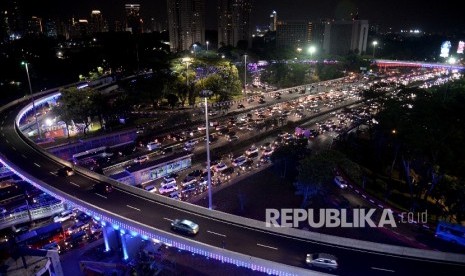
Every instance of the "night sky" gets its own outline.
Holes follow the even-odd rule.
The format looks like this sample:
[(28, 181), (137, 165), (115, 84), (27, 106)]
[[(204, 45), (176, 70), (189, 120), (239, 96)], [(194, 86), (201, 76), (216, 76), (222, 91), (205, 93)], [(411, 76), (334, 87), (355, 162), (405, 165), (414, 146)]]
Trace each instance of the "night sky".
[[(402, 28), (418, 28), (428, 31), (441, 31), (449, 29), (463, 32), (465, 28), (465, 21), (460, 13), (461, 9), (457, 7), (457, 3), (450, 0), (442, 1), (395, 0), (261, 0), (254, 0), (253, 14), (251, 22), (253, 26), (260, 24), (267, 24), (269, 16), (272, 10), (276, 10), (280, 19), (301, 19), (316, 20), (322, 18), (346, 18), (350, 11), (358, 9), (361, 19), (368, 19), (372, 23), (377, 23), (384, 28), (391, 27), (395, 30)], [(143, 18), (154, 17), (160, 20), (166, 20), (166, 0), (82, 0), (68, 1), (62, 0), (28, 1), (24, 0), (23, 8), (26, 14), (45, 17), (52, 16), (69, 16), (74, 15), (81, 18), (89, 17), (91, 9), (98, 9), (110, 20), (123, 17), (125, 3), (140, 3)], [(207, 29), (214, 29), (216, 25), (216, 0), (207, 0)]]

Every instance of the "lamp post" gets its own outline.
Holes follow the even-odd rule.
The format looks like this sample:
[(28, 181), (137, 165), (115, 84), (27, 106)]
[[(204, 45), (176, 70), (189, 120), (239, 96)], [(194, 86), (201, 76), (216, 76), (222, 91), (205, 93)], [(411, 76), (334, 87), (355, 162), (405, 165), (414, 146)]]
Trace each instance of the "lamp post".
[(210, 41), (206, 41), (207, 51), (208, 53), (209, 42)]
[(199, 94), (199, 96), (204, 98), (205, 111), (206, 133), (206, 140), (207, 162), (207, 171), (208, 193), (209, 203), (208, 207), (211, 211), (212, 207), (212, 201), (211, 180), (211, 162), (210, 157), (209, 136), (209, 130), (208, 111), (208, 107), (207, 98), (211, 96), (213, 94), (212, 91), (208, 90), (202, 90)]
[(373, 41), (372, 43), (373, 47), (373, 60), (375, 57), (375, 53), (376, 45), (379, 43), (377, 41)]
[(42, 138), (39, 124), (37, 114), (35, 105), (35, 101), (32, 89), (29, 72), (28, 69), (28, 63), (24, 61), (21, 64), (25, 66), (27, 75), (28, 82), (30, 95), (32, 101), (33, 111), (37, 127), (38, 134), (40, 139)]
[(197, 44), (193, 44), (193, 47), (194, 57), (196, 57), (196, 50)]
[(316, 51), (316, 47), (312, 45), (312, 47), (311, 45), (308, 49), (309, 54), (310, 52), (310, 59), (314, 58), (313, 57), (313, 55)]
[(247, 95), (246, 88), (247, 83), (246, 82), (247, 63), (247, 54), (244, 54), (244, 95)]

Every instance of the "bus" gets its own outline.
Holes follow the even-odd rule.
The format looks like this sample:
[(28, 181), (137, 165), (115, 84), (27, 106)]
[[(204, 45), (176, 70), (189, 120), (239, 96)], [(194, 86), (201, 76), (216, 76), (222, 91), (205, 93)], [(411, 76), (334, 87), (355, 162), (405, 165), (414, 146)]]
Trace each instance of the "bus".
[(25, 245), (36, 249), (40, 248), (49, 243), (53, 241), (60, 240), (63, 235), (63, 231), (61, 223), (52, 223), (42, 227), (31, 230), (16, 237), (16, 243), (21, 246)]
[(457, 224), (453, 224), (445, 222), (440, 222), (437, 226), (435, 236), (436, 237), (452, 243), (457, 244), (464, 246), (465, 246), (465, 226), (464, 226)]
[(86, 161), (93, 159), (95, 159), (98, 157), (105, 157), (111, 155), (111, 153), (107, 153), (108, 148), (107, 146), (104, 146), (100, 147), (91, 149), (78, 153), (72, 155), (72, 160), (75, 165), (86, 163)]

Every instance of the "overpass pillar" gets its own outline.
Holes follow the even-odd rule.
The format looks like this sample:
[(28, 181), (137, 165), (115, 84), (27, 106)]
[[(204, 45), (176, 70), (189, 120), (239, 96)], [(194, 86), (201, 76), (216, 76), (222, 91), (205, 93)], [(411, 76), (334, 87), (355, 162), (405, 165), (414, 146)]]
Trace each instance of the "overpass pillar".
[(123, 230), (120, 233), (123, 256), (124, 260), (131, 259), (132, 259), (136, 257), (141, 248), (144, 243), (144, 240), (139, 236), (134, 236), (130, 234), (126, 234)]
[(109, 251), (118, 249), (119, 246), (118, 241), (117, 231), (111, 226), (105, 225), (107, 226), (103, 226), (103, 234), (105, 247), (105, 251), (108, 252)]

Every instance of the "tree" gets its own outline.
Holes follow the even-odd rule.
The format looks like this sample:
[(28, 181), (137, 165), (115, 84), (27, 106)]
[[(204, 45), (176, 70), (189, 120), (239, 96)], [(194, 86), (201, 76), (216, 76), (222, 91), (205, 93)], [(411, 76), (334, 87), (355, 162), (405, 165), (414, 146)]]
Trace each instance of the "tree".
[(61, 90), (61, 96), (60, 100), (61, 104), (56, 107), (59, 109), (63, 109), (58, 111), (58, 113), (64, 115), (66, 119), (76, 122), (82, 122), (84, 125), (83, 131), (86, 136), (88, 128), (91, 123), (91, 118), (95, 113), (95, 106), (92, 101), (93, 94), (98, 93), (91, 88), (83, 89), (79, 89), (72, 87), (65, 89)]
[(174, 94), (171, 93), (167, 95), (166, 98), (170, 107), (173, 108), (176, 106), (179, 101), (178, 97)]

